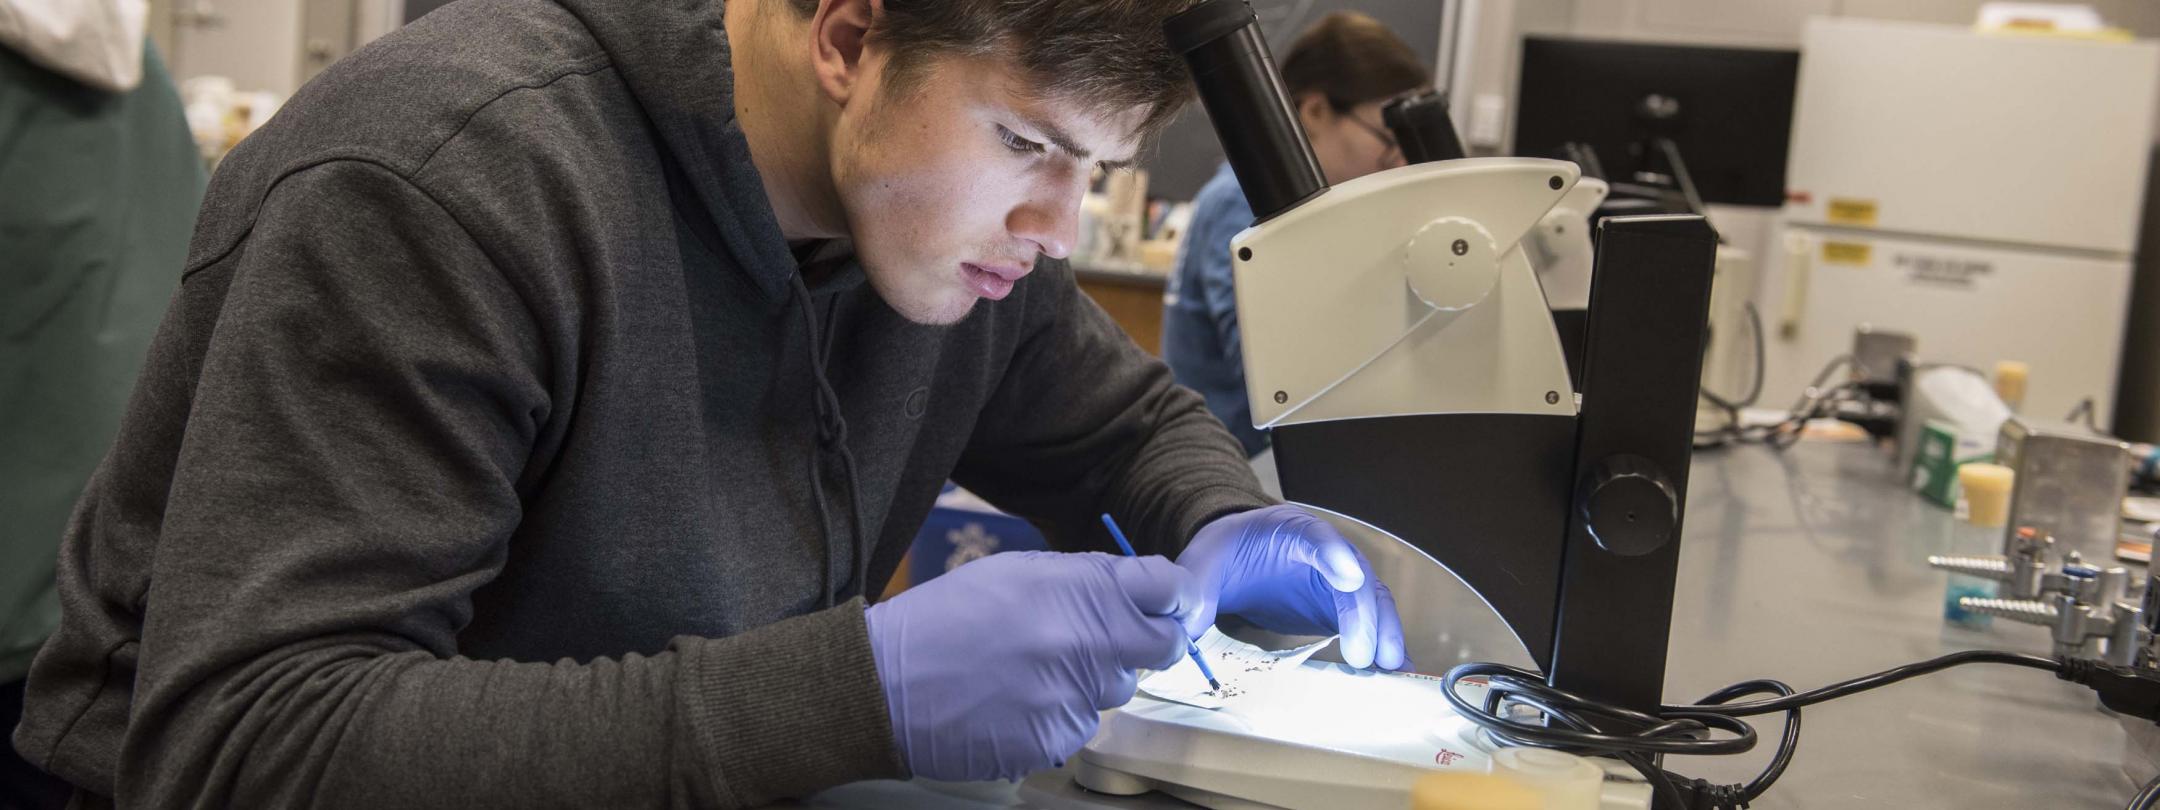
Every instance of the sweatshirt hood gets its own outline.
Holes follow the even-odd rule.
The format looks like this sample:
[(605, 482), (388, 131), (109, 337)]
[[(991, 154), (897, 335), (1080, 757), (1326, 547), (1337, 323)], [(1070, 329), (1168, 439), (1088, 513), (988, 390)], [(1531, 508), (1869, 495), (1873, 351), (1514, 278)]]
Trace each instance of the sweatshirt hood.
[(797, 266), (779, 227), (734, 110), (732, 53), (724, 23), (724, 0), (559, 0), (594, 36), (648, 116), (671, 162), (703, 210), (688, 214), (706, 219), (734, 260), (772, 300), (786, 300)]

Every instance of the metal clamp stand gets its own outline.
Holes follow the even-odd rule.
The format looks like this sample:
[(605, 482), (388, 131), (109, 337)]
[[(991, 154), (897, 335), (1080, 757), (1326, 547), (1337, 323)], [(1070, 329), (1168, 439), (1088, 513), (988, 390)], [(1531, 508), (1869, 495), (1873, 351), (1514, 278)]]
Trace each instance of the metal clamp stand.
[(1997, 556), (1930, 555), (1927, 562), (1931, 567), (2004, 583), (2010, 586), (2007, 595), (2011, 599), (2038, 599), (2044, 591), (2048, 563), (2055, 542), (2051, 536), (2041, 535), (2031, 527), (2020, 527), (2005, 540), (2004, 554)]
[(1930, 567), (2005, 583), (2007, 596), (1993, 598), (1961, 597), (1958, 606), (1969, 612), (2049, 627), (2056, 656), (2085, 657), (2091, 641), (2102, 640), (2105, 648), (2098, 657), (2118, 665), (2136, 664), (2145, 639), (2140, 636), (2147, 617), (2142, 603), (2131, 598), (2129, 570), (2116, 565), (2104, 569), (2084, 563), (2077, 551), (2069, 552), (2058, 571), (2047, 570), (2054, 540), (2023, 526), (2010, 536), (2003, 556), (1929, 556)]

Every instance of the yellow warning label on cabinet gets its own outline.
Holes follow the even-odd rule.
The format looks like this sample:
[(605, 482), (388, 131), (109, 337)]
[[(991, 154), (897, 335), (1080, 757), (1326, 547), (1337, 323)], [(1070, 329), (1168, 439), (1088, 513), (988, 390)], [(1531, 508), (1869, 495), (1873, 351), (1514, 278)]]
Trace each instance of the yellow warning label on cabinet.
[(1822, 247), (1822, 261), (1827, 264), (1856, 265), (1870, 265), (1871, 255), (1871, 245), (1864, 243), (1825, 241)]
[(1874, 227), (1878, 222), (1877, 202), (1870, 199), (1830, 198), (1827, 203), (1826, 219), (1830, 224), (1866, 227)]

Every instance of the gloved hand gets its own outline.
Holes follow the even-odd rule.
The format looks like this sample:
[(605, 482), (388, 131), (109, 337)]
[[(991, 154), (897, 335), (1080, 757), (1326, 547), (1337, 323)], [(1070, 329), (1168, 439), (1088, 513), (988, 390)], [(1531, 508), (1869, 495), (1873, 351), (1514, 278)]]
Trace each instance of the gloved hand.
[(1195, 638), (1213, 624), (1218, 612), (1236, 613), (1274, 632), (1303, 635), (1340, 634), (1340, 651), (1345, 664), (1400, 669), (1406, 665), (1402, 629), (1391, 592), (1373, 575), (1369, 564), (1332, 525), (1293, 505), (1278, 505), (1218, 518), (1202, 528), (1178, 558), (1178, 564), (1191, 571), (1201, 583), (1201, 603), (1186, 619), (1187, 632)]
[(996, 554), (970, 563), (869, 608), (866, 615), (871, 644), (898, 747), (915, 776), (944, 780), (1011, 779), (1059, 765), (1096, 733), (1100, 711), (1125, 704), (1136, 691), (1136, 669), (1165, 669), (1179, 660), (1188, 640), (1180, 623), (1199, 598), (1190, 573), (1164, 558), (1028, 552)]

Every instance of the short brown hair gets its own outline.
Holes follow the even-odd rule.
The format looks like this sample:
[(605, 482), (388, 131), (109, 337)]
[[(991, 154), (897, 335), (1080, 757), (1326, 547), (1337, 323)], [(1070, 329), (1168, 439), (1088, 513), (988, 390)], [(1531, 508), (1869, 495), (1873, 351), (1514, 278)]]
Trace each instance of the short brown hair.
[(1293, 96), (1317, 91), (1340, 111), (1368, 102), (1386, 99), (1431, 85), (1430, 74), (1418, 57), (1390, 28), (1368, 15), (1352, 11), (1337, 11), (1326, 15), (1302, 32), (1291, 46), (1280, 68), (1286, 87)]
[[(885, 43), (893, 52), (884, 81), (896, 92), (906, 93), (933, 55), (1009, 57), (1020, 67), (1035, 93), (1043, 97), (1074, 100), (1093, 110), (1118, 112), (1142, 106), (1148, 111), (1136, 134), (1148, 140), (1175, 118), (1192, 96), (1187, 69), (1180, 56), (1170, 50), (1163, 32), (1163, 20), (1200, 0), (886, 0), (867, 37)], [(814, 14), (820, 0), (790, 0), (795, 11), (806, 17)]]

